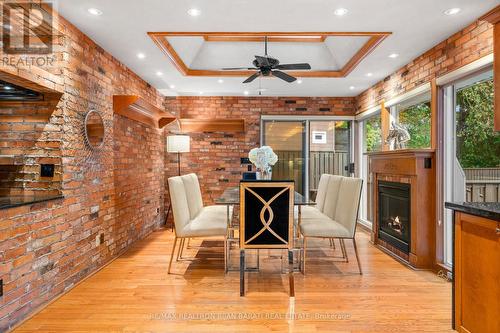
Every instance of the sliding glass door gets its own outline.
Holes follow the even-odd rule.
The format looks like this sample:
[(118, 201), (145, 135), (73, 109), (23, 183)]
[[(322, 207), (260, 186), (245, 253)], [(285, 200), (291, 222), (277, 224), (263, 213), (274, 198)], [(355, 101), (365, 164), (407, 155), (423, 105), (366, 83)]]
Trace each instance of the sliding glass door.
[(350, 120), (331, 120), (325, 117), (318, 119), (313, 117), (294, 120), (292, 116), (288, 119), (262, 119), (262, 144), (271, 146), (280, 159), (273, 168), (273, 179), (278, 180), (293, 179), (296, 184), (296, 191), (312, 199), (315, 198), (320, 176), (325, 173), (347, 176), (351, 175), (350, 165), (352, 160), (352, 127)]
[[(445, 122), (444, 135), (444, 170), (443, 174), (444, 196), (444, 201), (469, 202), (482, 202), (489, 201), (500, 202), (500, 135), (493, 130), (494, 113), (493, 108), (493, 72), (488, 70), (456, 82), (444, 89), (444, 118)], [(447, 265), (452, 265), (452, 212), (446, 208), (443, 215), (444, 225), (444, 260)]]
[(306, 176), (305, 151), (306, 134), (306, 121), (276, 121), (272, 120), (263, 122), (263, 144), (271, 147), (278, 156), (278, 162), (272, 167), (272, 178), (278, 180), (295, 180), (295, 190), (304, 195)]

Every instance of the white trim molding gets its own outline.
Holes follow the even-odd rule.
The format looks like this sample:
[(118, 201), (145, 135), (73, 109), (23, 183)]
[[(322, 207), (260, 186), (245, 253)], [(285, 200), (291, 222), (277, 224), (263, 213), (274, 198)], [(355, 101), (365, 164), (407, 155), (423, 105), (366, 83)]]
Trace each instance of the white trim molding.
[(379, 112), (380, 112), (381, 108), (380, 105), (375, 106), (355, 116), (355, 120), (357, 121), (361, 121), (366, 119), (374, 115)]
[(431, 90), (431, 86), (430, 82), (423, 84), (407, 92), (397, 96), (385, 102), (385, 107), (388, 108), (408, 99), (412, 98), (425, 93)]
[(461, 67), (455, 70), (437, 78), (436, 81), (437, 85), (441, 86), (446, 85), (463, 77), (467, 75), (492, 65), (493, 63), (493, 53), (489, 54), (471, 63)]
[(312, 116), (304, 115), (261, 115), (261, 120), (267, 120), (300, 121), (308, 120), (315, 121), (350, 121), (355, 119), (355, 116), (328, 116), (310, 115)]

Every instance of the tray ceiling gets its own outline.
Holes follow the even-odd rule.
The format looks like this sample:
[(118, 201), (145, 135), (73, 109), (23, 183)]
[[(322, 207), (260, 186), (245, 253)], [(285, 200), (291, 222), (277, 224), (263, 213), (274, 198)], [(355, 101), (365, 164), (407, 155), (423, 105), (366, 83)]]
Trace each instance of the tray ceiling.
[[(145, 1), (129, 0), (55, 0), (54, 6), (64, 17), (149, 83), (167, 95), (244, 95), (257, 96), (259, 89), (264, 89), (263, 94), (269, 96), (355, 96), (400, 68), (453, 34), (459, 31), (499, 4), (500, 0), (420, 0), (416, 1), (386, 0), (352, 0), (348, 1), (330, 0), (231, 0), (190, 1), (182, 0), (149, 0)], [(384, 40), (345, 77), (332, 78), (299, 76), (299, 81), (290, 84), (278, 79), (259, 79), (249, 84), (241, 84), (246, 76), (184, 76), (147, 34), (152, 31), (308, 31), (391, 31), (391, 35)], [(190, 68), (206, 70), (224, 66), (248, 64), (259, 46), (239, 41), (243, 50), (233, 50), (232, 44), (224, 61), (210, 59), (208, 52), (220, 53), (222, 49), (213, 41), (214, 47), (208, 47), (204, 40), (192, 51), (187, 43), (171, 41), (174, 48)], [(327, 52), (313, 41), (287, 52), (284, 45), (282, 50), (270, 43), (270, 54), (286, 59), (307, 61), (320, 70), (338, 69), (352, 53), (355, 45), (340, 46), (341, 40), (333, 42)], [(454, 7), (462, 8), (458, 14), (449, 17), (443, 13), (447, 10)], [(335, 16), (334, 11), (342, 6), (349, 11), (343, 17)], [(88, 12), (89, 8), (98, 8), (103, 15), (93, 15)], [(199, 9), (199, 16), (190, 16), (187, 12), (192, 8)], [(310, 50), (316, 50), (318, 54), (310, 55)], [(388, 57), (393, 53), (400, 55), (395, 58)], [(145, 58), (137, 58), (139, 53), (144, 54)]]

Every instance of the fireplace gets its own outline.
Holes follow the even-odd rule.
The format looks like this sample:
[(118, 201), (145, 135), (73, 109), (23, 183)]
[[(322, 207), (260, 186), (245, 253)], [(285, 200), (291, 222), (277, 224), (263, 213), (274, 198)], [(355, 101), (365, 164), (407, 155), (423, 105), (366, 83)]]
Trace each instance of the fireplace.
[(378, 181), (378, 214), (378, 238), (386, 242), (406, 254), (410, 254), (411, 230), (411, 212), (410, 208), (411, 204), (410, 192), (411, 188), (410, 184), (385, 181)]

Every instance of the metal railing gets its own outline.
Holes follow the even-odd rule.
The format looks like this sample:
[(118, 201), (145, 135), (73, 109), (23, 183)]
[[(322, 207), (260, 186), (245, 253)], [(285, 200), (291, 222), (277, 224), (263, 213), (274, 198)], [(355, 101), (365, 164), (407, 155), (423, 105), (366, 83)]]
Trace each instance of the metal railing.
[[(339, 151), (333, 152), (329, 151), (323, 152), (315, 151), (311, 151), (309, 155), (310, 160), (309, 171), (309, 186), (311, 192), (315, 192), (317, 189), (320, 177), (323, 173), (349, 176), (348, 172), (343, 169), (350, 163), (349, 152), (343, 151)], [(301, 191), (302, 187), (303, 157), (301, 151), (274, 151), (278, 156), (278, 161), (273, 167), (273, 179), (294, 179), (296, 182), (296, 188)]]

